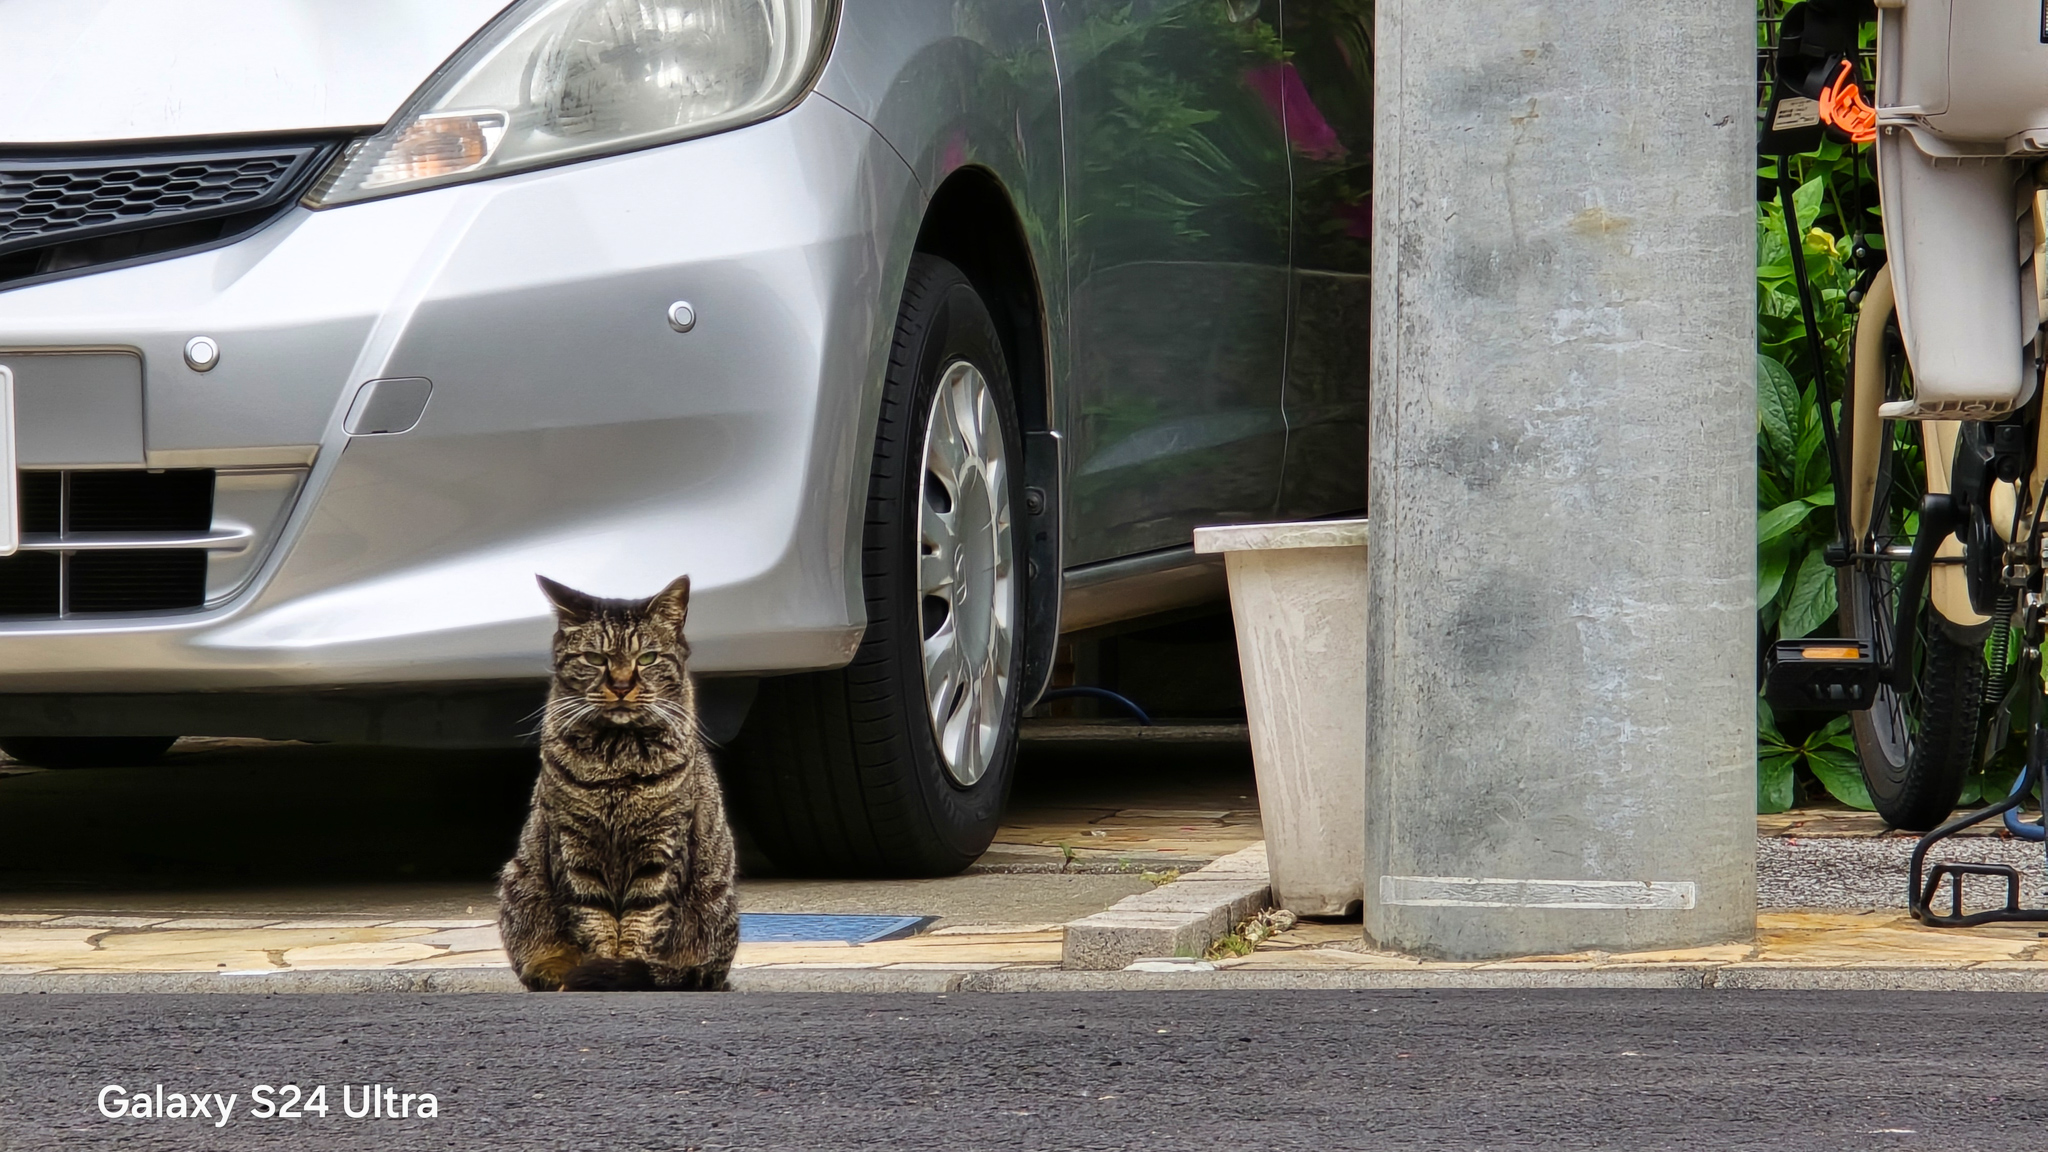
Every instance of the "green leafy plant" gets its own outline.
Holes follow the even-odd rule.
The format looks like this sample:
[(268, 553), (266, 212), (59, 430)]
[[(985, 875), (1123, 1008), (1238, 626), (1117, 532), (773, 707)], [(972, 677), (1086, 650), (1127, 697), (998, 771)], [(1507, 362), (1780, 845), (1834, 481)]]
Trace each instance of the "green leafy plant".
[[(1836, 572), (1824, 555), (1836, 532), (1834, 487), (1822, 428), (1822, 398), (1837, 395), (1846, 375), (1857, 316), (1850, 296), (1862, 272), (1850, 258), (1857, 245), (1881, 253), (1883, 242), (1873, 167), (1856, 148), (1829, 141), (1813, 153), (1788, 158), (1794, 216), (1789, 222), (1779, 193), (1779, 161), (1766, 157), (1758, 167), (1760, 200), (1757, 206), (1758, 578), (1759, 644), (1827, 632), (1838, 612)], [(1863, 810), (1872, 807), (1860, 774), (1848, 716), (1798, 713), (1780, 722), (1759, 699), (1757, 770), (1759, 812), (1780, 812), (1820, 792)], [(1910, 432), (1895, 424), (1893, 477), (1906, 507), (1917, 507), (1919, 449)], [(1799, 300), (1791, 247), (1796, 239), (1808, 273), (1821, 348), (1817, 375)], [(1759, 0), (1759, 46), (1772, 44), (1782, 0)], [(1829, 413), (1840, 428), (1840, 402), (1829, 398)]]
[[(1758, 471), (1759, 622), (1766, 635), (1793, 640), (1810, 634), (1834, 617), (1837, 608), (1834, 570), (1825, 563), (1824, 549), (1833, 538), (1835, 493), (1826, 452), (1820, 404), (1826, 385), (1814, 375), (1798, 300), (1786, 221), (1778, 202), (1758, 205)], [(1815, 299), (1817, 325), (1823, 337), (1823, 364), (1828, 383), (1842, 380), (1855, 320), (1846, 300), (1856, 278), (1837, 235), (1816, 224), (1830, 200), (1829, 180), (1857, 178), (1855, 171), (1818, 164), (1820, 171), (1802, 182), (1793, 198), (1797, 229)], [(1840, 402), (1830, 400), (1830, 413), (1839, 428)]]
[[(1796, 217), (1788, 228), (1781, 203), (1758, 204), (1758, 602), (1760, 644), (1802, 638), (1828, 627), (1838, 611), (1836, 573), (1824, 553), (1836, 535), (1835, 491), (1826, 453), (1821, 401), (1844, 376), (1856, 318), (1847, 300), (1858, 273), (1848, 264), (1844, 238), (1819, 222), (1844, 227), (1843, 203), (1875, 203), (1874, 187), (1846, 195), (1833, 185), (1863, 178), (1856, 167), (1824, 150), (1817, 157), (1793, 159), (1796, 167), (1813, 160), (1791, 200)], [(1867, 810), (1871, 805), (1858, 769), (1848, 716), (1836, 716), (1790, 740), (1759, 700), (1758, 811), (1782, 811), (1816, 788), (1844, 803)], [(1798, 236), (1814, 295), (1825, 382), (1815, 376), (1797, 296), (1789, 244)], [(1897, 446), (1902, 464), (1917, 462), (1917, 448), (1902, 438)], [(1881, 246), (1874, 218), (1860, 238), (1867, 246)], [(1918, 472), (1914, 467), (1893, 470), (1903, 484)], [(1830, 413), (1839, 429), (1840, 403), (1829, 399)]]
[(1761, 354), (1756, 360), (1760, 415), (1758, 549), (1758, 598), (1760, 626), (1788, 640), (1807, 636), (1836, 614), (1837, 604), (1834, 570), (1825, 563), (1824, 548), (1833, 536), (1834, 489), (1822, 443), (1817, 404), (1811, 386), (1802, 390), (1781, 363)]
[(1758, 812), (1779, 813), (1793, 807), (1797, 799), (1797, 773), (1802, 769), (1817, 779), (1836, 798), (1853, 807), (1869, 810), (1873, 807), (1863, 782), (1847, 715), (1839, 715), (1795, 741), (1781, 733), (1769, 704), (1758, 698)]

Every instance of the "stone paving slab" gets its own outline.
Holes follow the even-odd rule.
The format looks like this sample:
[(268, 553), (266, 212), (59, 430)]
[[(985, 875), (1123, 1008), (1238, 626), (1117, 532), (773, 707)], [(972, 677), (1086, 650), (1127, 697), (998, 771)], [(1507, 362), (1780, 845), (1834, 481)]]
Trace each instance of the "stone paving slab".
[(1270, 899), (1264, 843), (1258, 842), (1222, 858), (1205, 867), (1150, 891), (1128, 896), (1106, 910), (1067, 923), (1061, 959), (1063, 967), (1074, 970), (1116, 970), (1147, 957), (1199, 957), (1238, 924), (1266, 907)]
[[(1017, 804), (1007, 813), (990, 849), (974, 868), (987, 871), (1142, 871), (1178, 867), (1187, 872), (1261, 841), (1264, 835), (1255, 794), (1230, 803), (1094, 805), (1065, 801)], [(1148, 728), (1121, 721), (1063, 722), (1034, 721), (1024, 727), (1024, 739), (1035, 743), (1083, 746), (1133, 740), (1170, 744), (1249, 744), (1244, 725), (1160, 724)]]
[(822, 964), (827, 966), (959, 963), (972, 965), (1058, 963), (1061, 957), (1062, 932), (1056, 928), (1040, 931), (983, 934), (921, 935), (863, 945), (808, 943), (741, 944), (735, 967), (743, 968)]
[(71, 925), (69, 916), (36, 924), (0, 926), (0, 963), (17, 975), (34, 972), (167, 973), (261, 972), (340, 967), (390, 968), (421, 961), (459, 957), (467, 967), (502, 960), (495, 928), (438, 930), (431, 926), (292, 927), (289, 922), (267, 927), (169, 927), (177, 921), (153, 921), (151, 927), (98, 928)]
[(115, 915), (71, 915), (58, 917), (44, 923), (48, 927), (72, 927), (96, 929), (138, 929), (154, 927), (165, 923), (168, 917), (129, 916)]

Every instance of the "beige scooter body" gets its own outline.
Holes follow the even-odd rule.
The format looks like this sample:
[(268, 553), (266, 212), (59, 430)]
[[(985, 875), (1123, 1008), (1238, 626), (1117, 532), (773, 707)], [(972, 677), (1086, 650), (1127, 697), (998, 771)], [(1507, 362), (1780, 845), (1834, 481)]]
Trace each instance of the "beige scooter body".
[(1886, 418), (1990, 420), (2004, 416), (2030, 400), (2035, 378), (2031, 345), (2040, 322), (2039, 296), (2028, 264), (2035, 246), (2030, 169), (2048, 154), (2048, 43), (2044, 43), (2041, 0), (1880, 0), (1876, 140), (1888, 262), (1894, 278), (1900, 329), (1914, 370), (1914, 396), (1884, 406)]
[[(2042, 190), (2043, 161), (2048, 159), (2048, 57), (2042, 0), (1878, 0), (1877, 162), (1883, 197), (1887, 265), (1871, 285), (1858, 323), (1849, 407), (1850, 523), (1854, 540), (1866, 541), (1873, 518), (1883, 419), (1920, 420), (1928, 492), (1947, 492), (1960, 421), (2001, 419), (2031, 400), (2038, 379), (2036, 341), (2048, 304), (2048, 193)], [(1980, 624), (1988, 619), (1971, 608), (1960, 564), (1938, 564), (1931, 577), (1931, 596), (1938, 613), (1957, 624)], [(1883, 329), (1894, 310), (1912, 370), (1912, 396), (1888, 402), (1884, 395)], [(1992, 523), (2009, 542), (2037, 513), (2014, 485), (1998, 483), (1991, 493)], [(2048, 452), (2039, 451), (2027, 491), (2038, 496), (2048, 475)], [(1951, 535), (1936, 553), (1942, 559), (1960, 558), (1963, 545)]]
[[(1849, 518), (1853, 540), (1868, 540), (1875, 517), (1884, 420), (1880, 411), (1885, 401), (1884, 327), (1895, 306), (1890, 268), (1880, 269), (1865, 297), (1855, 333), (1853, 368), (1846, 408), (1849, 414)], [(1918, 423), (1926, 468), (1925, 492), (1949, 493), (1952, 464), (1961, 421), (1923, 420)], [(1929, 580), (1934, 606), (1946, 620), (1965, 625), (1982, 624), (1989, 618), (1971, 609), (1964, 572), (1958, 564), (1938, 564)], [(2020, 515), (2019, 492), (2012, 483), (1995, 482), (1990, 499), (1993, 525), (2007, 541), (2025, 533), (2027, 518)], [(2037, 427), (2037, 444), (2029, 491), (2040, 493), (2048, 482), (2048, 420)], [(1936, 552), (1939, 559), (1961, 558), (1962, 542), (1951, 534)], [(2044, 207), (2048, 207), (2048, 193), (2042, 193)]]
[[(1850, 462), (1849, 520), (1853, 540), (1868, 541), (1875, 517), (1884, 420), (1880, 412), (1885, 398), (1884, 327), (1894, 308), (1890, 268), (1881, 269), (1866, 295), (1856, 329), (1854, 371), (1847, 400)], [(1923, 457), (1926, 463), (1925, 492), (1945, 494), (1950, 491), (1950, 467), (1961, 422), (1927, 420), (1920, 423)], [(1979, 624), (1989, 619), (1970, 608), (1965, 575), (1959, 564), (1937, 564), (1930, 576), (1930, 594), (1935, 609), (1945, 618), (1959, 624)], [(1938, 560), (1962, 557), (1961, 541), (1952, 533), (1937, 550)]]

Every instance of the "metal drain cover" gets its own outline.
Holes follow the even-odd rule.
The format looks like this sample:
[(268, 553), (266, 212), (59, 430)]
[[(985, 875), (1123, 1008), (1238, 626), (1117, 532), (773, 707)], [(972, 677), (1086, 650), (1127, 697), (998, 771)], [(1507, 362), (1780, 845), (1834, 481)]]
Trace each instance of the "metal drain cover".
[(937, 918), (924, 916), (741, 913), (740, 918), (740, 942), (747, 943), (842, 942), (849, 944), (862, 944), (910, 936)]

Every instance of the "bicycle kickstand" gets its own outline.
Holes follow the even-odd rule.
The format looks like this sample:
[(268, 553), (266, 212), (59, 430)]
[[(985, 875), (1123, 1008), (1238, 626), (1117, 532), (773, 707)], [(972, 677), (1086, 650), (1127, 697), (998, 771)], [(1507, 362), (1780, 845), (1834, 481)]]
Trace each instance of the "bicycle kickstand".
[[(1922, 877), (1930, 847), (1990, 818), (2003, 816), (2007, 829), (2022, 839), (2048, 842), (2048, 817), (2043, 824), (2030, 824), (2019, 818), (2018, 809), (2042, 774), (2044, 764), (2048, 764), (2048, 718), (2044, 718), (2042, 686), (2038, 669), (2029, 662), (2022, 665), (2021, 673), (2030, 689), (2029, 737), (2027, 761), (2009, 795), (1996, 803), (1952, 819), (1921, 837), (1911, 857), (1908, 898), (1911, 914), (1927, 926), (1964, 927), (1997, 922), (2048, 922), (2048, 909), (2022, 908), (2020, 872), (2006, 864), (1939, 861)], [(2005, 880), (2005, 906), (1973, 913), (1964, 912), (1964, 877), (1991, 876)], [(1950, 911), (1943, 913), (1934, 908), (1943, 880), (1951, 881)]]

